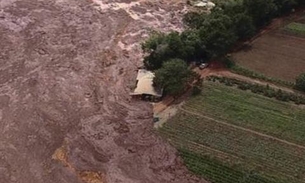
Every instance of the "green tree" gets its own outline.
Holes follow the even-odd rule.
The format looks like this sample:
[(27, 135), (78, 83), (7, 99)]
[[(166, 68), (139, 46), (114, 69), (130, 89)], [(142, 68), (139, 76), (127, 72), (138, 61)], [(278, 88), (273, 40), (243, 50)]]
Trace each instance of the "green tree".
[(277, 7), (273, 0), (244, 0), (243, 2), (244, 6), (247, 11), (247, 12), (252, 18), (256, 26), (259, 27), (264, 25), (270, 22), (270, 21), (277, 13)]
[(252, 18), (244, 13), (240, 13), (233, 16), (233, 20), (235, 28), (235, 32), (239, 39), (246, 39), (252, 37), (255, 33), (256, 29), (253, 23)]
[(299, 75), (296, 80), (296, 88), (302, 91), (305, 91), (305, 73), (304, 73), (300, 75)]
[(149, 39), (148, 39), (143, 43), (142, 44), (142, 49), (144, 52), (148, 52), (148, 53), (152, 52), (152, 51), (157, 49), (158, 45), (163, 43), (166, 35), (164, 33), (158, 32), (154, 32), (150, 35)]
[(186, 45), (181, 38), (180, 34), (177, 32), (172, 32), (166, 35), (162, 33), (157, 33), (151, 36), (147, 41), (142, 44), (142, 48), (143, 50), (147, 55), (144, 59), (144, 64), (148, 69), (153, 70), (159, 69), (162, 65), (164, 61), (174, 58), (187, 59), (191, 53), (189, 53), (190, 49), (194, 49), (192, 48), (188, 47), (192, 45)]
[(183, 20), (184, 24), (185, 24), (191, 28), (196, 29), (200, 28), (207, 17), (208, 17), (206, 13), (190, 12), (189, 12), (184, 15)]
[(184, 45), (184, 49), (186, 54), (185, 57), (186, 60), (197, 60), (203, 58), (205, 58), (207, 53), (205, 45), (203, 44), (201, 39), (199, 35), (199, 31), (196, 29), (192, 29), (194, 30), (185, 30), (185, 31), (181, 33), (181, 40), (183, 41)]
[(194, 75), (193, 71), (190, 70), (187, 65), (183, 60), (177, 59), (171, 59), (171, 60), (164, 62), (162, 67), (155, 72), (154, 84), (157, 86), (161, 87), (169, 94), (174, 96), (182, 92), (186, 87), (189, 82), (193, 79)]
[(232, 45), (236, 42), (237, 38), (237, 37), (234, 31), (234, 27), (232, 19), (229, 16), (221, 14), (221, 12), (216, 12), (211, 15), (209, 19), (204, 22), (203, 26), (199, 29), (199, 33), (200, 37), (202, 40), (203, 45), (205, 45), (208, 55), (209, 58), (222, 56), (223, 55), (227, 52)]
[(277, 7), (279, 16), (281, 14), (283, 14), (291, 11), (293, 7), (297, 5), (297, 1), (295, 0), (276, 0), (275, 3)]
[(243, 4), (243, 0), (227, 0), (226, 2), (225, 0), (221, 6), (224, 14), (225, 14), (231, 17), (235, 16), (236, 14), (245, 13), (245, 8)]
[(167, 51), (166, 36), (166, 34), (158, 32), (155, 32), (149, 37), (150, 38), (143, 43), (142, 44), (142, 49), (145, 54), (147, 54), (148, 55), (144, 57), (144, 65), (148, 68), (150, 69), (159, 68), (162, 66), (163, 58)]

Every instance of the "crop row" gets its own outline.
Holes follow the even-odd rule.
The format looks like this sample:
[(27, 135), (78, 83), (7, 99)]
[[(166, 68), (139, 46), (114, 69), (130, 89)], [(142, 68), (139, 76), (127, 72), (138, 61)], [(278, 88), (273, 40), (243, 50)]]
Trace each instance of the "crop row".
[(252, 93), (239, 90), (235, 87), (228, 87), (222, 84), (211, 82), (204, 82), (203, 91), (201, 95), (190, 98), (183, 107), (184, 109), (198, 113), (209, 117), (254, 130), (299, 144), (305, 145), (305, 138), (304, 134), (305, 128), (305, 112), (301, 106), (297, 106), (287, 102), (283, 102)]
[[(268, 139), (244, 132), (240, 130), (234, 129), (208, 121), (189, 115), (180, 115), (179, 117), (171, 120), (165, 127), (166, 128), (162, 133), (173, 134), (180, 137), (180, 139), (185, 139), (200, 144), (243, 158), (246, 161), (253, 162), (263, 165), (258, 168), (264, 171), (268, 171), (276, 170), (278, 174), (284, 175), (291, 179), (299, 178), (304, 173), (301, 171), (305, 170), (305, 160), (302, 158), (305, 154), (302, 150)], [(175, 123), (178, 119), (179, 123)], [(177, 138), (173, 138), (173, 140), (177, 140)]]

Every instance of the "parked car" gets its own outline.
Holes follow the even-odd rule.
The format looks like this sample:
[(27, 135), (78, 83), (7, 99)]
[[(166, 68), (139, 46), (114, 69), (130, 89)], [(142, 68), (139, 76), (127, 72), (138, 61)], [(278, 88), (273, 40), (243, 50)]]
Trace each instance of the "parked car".
[(207, 67), (209, 65), (206, 63), (201, 63), (199, 66), (200, 71), (201, 70)]

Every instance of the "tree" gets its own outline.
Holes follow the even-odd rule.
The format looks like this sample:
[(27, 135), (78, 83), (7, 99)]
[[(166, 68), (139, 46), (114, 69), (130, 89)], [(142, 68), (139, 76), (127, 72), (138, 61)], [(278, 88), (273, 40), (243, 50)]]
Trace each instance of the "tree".
[(232, 20), (229, 16), (221, 14), (221, 12), (214, 12), (210, 17), (210, 18), (205, 21), (203, 25), (199, 30), (199, 34), (202, 41), (203, 45), (205, 45), (208, 55), (208, 57), (212, 58), (213, 57), (218, 57), (224, 55), (229, 49), (236, 41), (237, 37), (234, 31), (234, 26)]
[(149, 39), (144, 42), (141, 46), (142, 46), (142, 50), (147, 53), (151, 53), (152, 51), (156, 50), (159, 45), (163, 43), (164, 43), (166, 35), (166, 34), (159, 32), (155, 32), (157, 31), (153, 32), (150, 36)]
[(243, 4), (243, 0), (228, 0), (224, 1), (222, 5), (222, 10), (225, 12), (223, 13), (231, 17), (235, 16), (236, 14), (245, 13), (245, 8)]
[(235, 28), (235, 32), (239, 39), (246, 39), (252, 37), (255, 33), (256, 29), (253, 23), (252, 18), (244, 13), (239, 13), (241, 14), (235, 14), (237, 15), (233, 16), (233, 20)]
[(177, 59), (173, 59), (163, 63), (162, 67), (155, 72), (154, 84), (157, 86), (164, 88), (165, 92), (166, 92), (171, 95), (176, 95), (180, 93), (185, 89), (187, 85), (193, 78), (195, 74), (189, 69), (187, 65), (183, 60)]
[(190, 54), (187, 49), (193, 49), (191, 48), (186, 48), (186, 44), (182, 41), (180, 34), (177, 32), (172, 32), (166, 35), (162, 33), (158, 33), (154, 35), (151, 36), (147, 41), (142, 44), (142, 49), (145, 53), (149, 54), (144, 58), (144, 63), (145, 67), (151, 70), (155, 70), (160, 68), (162, 65), (164, 61), (174, 58), (186, 59), (188, 58)]
[(305, 73), (304, 73), (300, 75), (299, 75), (296, 80), (296, 88), (300, 90), (305, 92)]
[(252, 17), (254, 24), (255, 22), (256, 27), (259, 27), (264, 25), (270, 22), (270, 21), (277, 13), (277, 7), (273, 0), (244, 0), (243, 3), (246, 10), (250, 17)]
[(287, 13), (291, 11), (296, 4), (297, 6), (297, 1), (295, 0), (276, 0), (275, 3), (277, 5), (278, 9), (278, 14), (282, 14)]
[(184, 45), (184, 49), (186, 53), (185, 58), (187, 60), (196, 60), (206, 58), (206, 54), (207, 54), (205, 46), (202, 42), (201, 38), (200, 40), (199, 31), (196, 29), (192, 29), (194, 30), (185, 30), (185, 31), (181, 33), (181, 40), (183, 41)]
[(208, 17), (206, 13), (190, 12), (189, 12), (184, 15), (183, 20), (184, 24), (185, 24), (191, 28), (195, 29), (196, 28), (200, 28), (207, 17)]
[(166, 37), (165, 33), (155, 32), (149, 37), (150, 38), (143, 43), (142, 44), (142, 51), (148, 55), (144, 57), (144, 66), (150, 69), (159, 68), (162, 66), (163, 59), (163, 55), (165, 55), (167, 51), (166, 48), (167, 47), (165, 39)]

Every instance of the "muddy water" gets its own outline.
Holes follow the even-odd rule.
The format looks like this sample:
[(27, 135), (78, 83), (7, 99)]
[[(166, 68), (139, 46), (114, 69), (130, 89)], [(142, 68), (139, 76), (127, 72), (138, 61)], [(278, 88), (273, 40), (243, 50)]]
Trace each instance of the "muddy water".
[(156, 183), (171, 182), (176, 183), (203, 182), (189, 174), (176, 155), (176, 150), (166, 143), (153, 132), (152, 115), (152, 107), (147, 103), (131, 100), (129, 96), (130, 89), (134, 82), (137, 67), (141, 65), (142, 59), (139, 43), (144, 40), (152, 29), (166, 31), (172, 29), (181, 30), (182, 26), (180, 19), (185, 6), (176, 2), (162, 1), (135, 1), (65, 0), (0, 0), (0, 183), (53, 183), (57, 182), (74, 183), (80, 182), (91, 183)]

